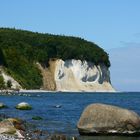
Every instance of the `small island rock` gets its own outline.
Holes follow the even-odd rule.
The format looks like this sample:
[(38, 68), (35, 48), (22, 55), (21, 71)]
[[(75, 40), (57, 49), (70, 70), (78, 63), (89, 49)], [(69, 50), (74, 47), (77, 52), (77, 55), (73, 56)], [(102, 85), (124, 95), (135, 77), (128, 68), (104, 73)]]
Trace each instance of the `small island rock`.
[(31, 110), (32, 109), (31, 105), (25, 102), (23, 102), (19, 103), (16, 107), (16, 109), (23, 110)]
[(8, 107), (5, 105), (6, 104), (0, 103), (0, 104), (0, 109)]
[(121, 135), (140, 135), (140, 117), (134, 112), (129, 110), (114, 106), (102, 104), (92, 104), (88, 106), (87, 107), (82, 114), (79, 121), (77, 125), (79, 132), (82, 135)]

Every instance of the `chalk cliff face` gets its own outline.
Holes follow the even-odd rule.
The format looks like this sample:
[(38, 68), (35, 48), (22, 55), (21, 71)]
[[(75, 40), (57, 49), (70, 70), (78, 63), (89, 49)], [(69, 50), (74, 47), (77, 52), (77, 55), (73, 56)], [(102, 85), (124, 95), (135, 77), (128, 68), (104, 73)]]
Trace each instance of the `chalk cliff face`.
[[(100, 64), (96, 66), (94, 63), (85, 61), (77, 60), (71, 59), (73, 60), (68, 60), (64, 61), (61, 59), (51, 59), (49, 62), (49, 67), (42, 67), (41, 64), (37, 63), (38, 67), (41, 71), (43, 78), (43, 85), (41, 88), (41, 89), (54, 91), (80, 91), (99, 92), (103, 92), (107, 91), (108, 93), (109, 91), (111, 92), (115, 91), (111, 84), (110, 78), (110, 74), (109, 70), (104, 64)], [(12, 88), (15, 89), (19, 88), (20, 89), (22, 88), (20, 84), (10, 76), (5, 73), (1, 68), (1, 75), (3, 76), (5, 84), (9, 79), (12, 83)]]
[[(50, 62), (50, 68), (53, 63), (54, 73), (55, 89), (55, 90), (60, 91), (114, 91), (110, 81), (110, 73), (108, 69), (104, 64), (99, 64), (97, 67), (94, 63), (85, 61), (77, 60), (68, 60), (64, 61), (60, 59), (59, 59), (52, 62)], [(54, 68), (54, 64), (55, 62), (55, 66)]]

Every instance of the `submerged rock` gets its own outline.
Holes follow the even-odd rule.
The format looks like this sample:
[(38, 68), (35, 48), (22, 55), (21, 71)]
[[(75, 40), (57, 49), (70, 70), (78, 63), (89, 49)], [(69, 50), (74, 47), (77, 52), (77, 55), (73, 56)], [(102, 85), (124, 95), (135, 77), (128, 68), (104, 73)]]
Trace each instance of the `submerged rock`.
[(57, 104), (59, 105), (55, 105), (52, 107), (57, 108), (61, 108), (63, 106), (61, 105)]
[(39, 116), (33, 116), (32, 119), (35, 120), (43, 120), (43, 118)]
[(32, 109), (31, 105), (25, 102), (23, 102), (19, 103), (16, 107), (16, 109), (23, 110), (31, 110)]
[(79, 132), (82, 135), (120, 135), (140, 135), (140, 117), (134, 112), (129, 110), (114, 106), (102, 104), (91, 104), (85, 109), (81, 116), (79, 121), (77, 125)]

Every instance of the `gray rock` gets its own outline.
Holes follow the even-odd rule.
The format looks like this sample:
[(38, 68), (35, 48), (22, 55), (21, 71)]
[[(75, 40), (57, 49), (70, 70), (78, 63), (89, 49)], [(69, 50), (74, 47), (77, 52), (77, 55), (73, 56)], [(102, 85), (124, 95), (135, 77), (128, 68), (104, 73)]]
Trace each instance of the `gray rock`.
[(92, 104), (88, 106), (87, 107), (82, 114), (79, 121), (77, 125), (79, 132), (82, 135), (140, 135), (140, 117), (134, 112), (129, 110), (114, 106), (102, 104)]

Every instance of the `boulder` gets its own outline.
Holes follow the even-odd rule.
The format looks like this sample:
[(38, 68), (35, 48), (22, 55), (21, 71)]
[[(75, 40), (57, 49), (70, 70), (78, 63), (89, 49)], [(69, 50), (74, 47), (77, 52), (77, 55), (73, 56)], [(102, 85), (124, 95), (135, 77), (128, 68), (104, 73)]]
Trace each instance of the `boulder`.
[[(24, 138), (23, 134), (24, 136), (24, 131), (25, 130), (21, 129), (22, 128), (24, 127), (21, 127), (22, 125), (22, 121), (18, 119), (13, 118), (10, 118), (6, 119), (0, 122), (0, 135), (10, 135), (12, 140), (12, 137), (14, 139), (16, 137), (20, 139), (23, 139)], [(20, 129), (15, 126), (17, 126), (17, 123), (20, 127)]]
[(0, 103), (0, 104), (0, 109), (8, 107), (5, 105), (6, 104)]
[(25, 102), (23, 102), (19, 103), (16, 107), (16, 109), (23, 110), (31, 110), (32, 109), (31, 105)]
[(8, 120), (7, 119), (0, 122), (0, 134), (15, 134), (16, 133), (16, 129), (12, 123)]
[(77, 124), (78, 129), (80, 134), (83, 135), (140, 135), (140, 119), (139, 115), (132, 111), (118, 107), (110, 105), (102, 104), (92, 104), (88, 106), (87, 107), (83, 112)]

